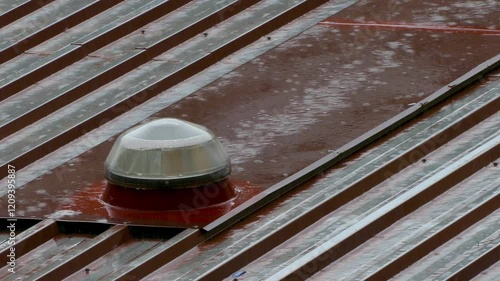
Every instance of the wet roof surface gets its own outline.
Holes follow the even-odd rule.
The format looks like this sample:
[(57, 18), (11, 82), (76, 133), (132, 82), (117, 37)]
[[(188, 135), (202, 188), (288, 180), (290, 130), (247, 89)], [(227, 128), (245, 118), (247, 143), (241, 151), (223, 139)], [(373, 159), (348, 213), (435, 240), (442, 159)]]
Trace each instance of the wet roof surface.
[[(26, 237), (26, 254), (18, 259), (18, 273), (52, 279), (63, 275), (69, 280), (147, 277), (152, 280), (209, 280), (225, 278), (240, 269), (246, 271), (238, 280), (286, 279), (294, 278), (379, 280), (388, 278), (420, 280), (496, 274), (494, 262), (498, 260), (498, 169), (490, 162), (498, 162), (499, 100), (498, 70), (437, 107), (316, 178), (306, 182), (223, 232), (218, 221), (200, 230), (189, 229), (177, 235), (179, 228), (162, 237), (149, 237), (150, 228), (121, 227), (120, 223), (175, 226), (172, 222), (114, 218), (98, 199), (105, 187), (103, 163), (117, 135), (137, 123), (160, 117), (182, 118), (209, 127), (225, 145), (233, 164), (232, 178), (240, 195), (233, 205), (233, 213), (250, 207), (281, 184), (318, 160), (343, 155), (342, 148), (357, 142), (356, 138), (382, 124), (417, 108), (420, 101), (463, 84), (471, 69), (498, 54), (500, 43), (496, 1), (469, 1), (444, 5), (441, 1), (407, 2), (363, 1), (331, 1), (326, 4), (298, 1), (250, 1), (243, 5), (237, 1), (110, 1), (107, 6), (94, 1), (81, 2), (55, 1), (2, 28), (6, 40), (2, 42), (0, 122), (2, 165), (17, 165), (16, 217), (37, 219), (26, 224), (52, 230), (37, 243)], [(25, 29), (26, 23), (43, 17), (48, 11), (62, 11), (34, 29)], [(67, 221), (100, 226), (81, 235)], [(1, 216), (8, 217), (7, 200), (0, 200)], [(45, 266), (31, 262), (40, 256), (49, 261)], [(59, 31), (54, 21), (65, 22), (67, 31)], [(20, 39), (27, 36), (34, 39), (22, 46)], [(16, 278), (2, 270), (3, 278)], [(404, 208), (399, 217), (390, 214)], [(12, 7), (2, 6), (1, 15)], [(330, 249), (345, 249), (335, 255)], [(74, 20), (66, 19), (73, 10)], [(441, 189), (432, 183), (443, 182)]]

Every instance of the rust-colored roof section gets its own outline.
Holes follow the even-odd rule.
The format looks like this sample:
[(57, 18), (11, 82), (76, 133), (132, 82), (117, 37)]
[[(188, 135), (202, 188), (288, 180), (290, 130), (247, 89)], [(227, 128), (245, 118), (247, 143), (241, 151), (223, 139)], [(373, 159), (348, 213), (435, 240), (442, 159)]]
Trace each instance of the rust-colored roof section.
[[(19, 277), (40, 280), (311, 280), (495, 280), (499, 278), (500, 134), (500, 56), (499, 3), (485, 0), (455, 3), (406, 1), (218, 0), (78, 1), (58, 0), (50, 1), (12, 1), (0, 4), (0, 119), (1, 205), (0, 260), (5, 264), (11, 259), (9, 237), (16, 233), (15, 274), (5, 265), (0, 272), (1, 280), (15, 280)], [(183, 225), (167, 221), (115, 218), (98, 199), (104, 189), (103, 163), (117, 135), (134, 125), (158, 117), (174, 117), (200, 123), (214, 131), (228, 151), (233, 164), (232, 182), (237, 186), (238, 198), (219, 219), (205, 225), (194, 225), (187, 214)], [(9, 201), (8, 174), (16, 167), (15, 210)], [(7, 226), (16, 224), (14, 233)]]

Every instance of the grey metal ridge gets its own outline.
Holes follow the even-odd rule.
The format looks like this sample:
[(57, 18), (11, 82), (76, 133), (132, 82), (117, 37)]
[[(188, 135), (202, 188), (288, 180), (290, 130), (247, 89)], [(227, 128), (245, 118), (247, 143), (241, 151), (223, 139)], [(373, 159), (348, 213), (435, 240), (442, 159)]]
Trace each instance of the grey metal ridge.
[[(440, 245), (440, 241), (448, 241), (453, 239), (462, 232), (471, 227), (487, 215), (492, 216), (495, 212), (499, 203), (500, 195), (497, 191), (493, 196), (489, 197), (486, 201), (482, 201), (476, 206), (467, 212), (446, 225), (431, 236), (413, 245), (410, 250), (401, 254), (396, 259), (389, 262), (385, 261), (377, 270), (368, 276), (365, 280), (376, 280), (387, 279), (403, 268), (407, 268), (434, 250), (436, 245)], [(475, 251), (475, 254), (479, 255), (478, 259), (485, 254), (495, 247), (487, 247), (488, 243), (484, 243), (485, 247), (479, 251)], [(497, 227), (483, 227), (477, 232), (485, 232), (491, 234), (500, 226), (497, 220)], [(492, 262), (483, 261), (483, 266), (481, 271), (485, 269)], [(464, 280), (469, 278), (461, 278), (457, 279), (449, 278), (452, 280)], [(500, 236), (498, 236), (497, 245), (500, 241)], [(421, 273), (428, 273), (427, 269)], [(455, 256), (460, 256), (457, 252)], [(485, 225), (489, 225), (487, 222)]]
[[(213, 36), (205, 37), (197, 37), (168, 52), (165, 57), (159, 56), (160, 60), (150, 62), (142, 66), (118, 79), (116, 83), (109, 84), (82, 98), (76, 103), (71, 104), (9, 137), (4, 139), (0, 147), (9, 154), (4, 156), (1, 161), (3, 166), (8, 162), (12, 163), (16, 160), (17, 165), (21, 167), (50, 152), (90, 130), (99, 126), (127, 110), (140, 104), (215, 63), (225, 57), (258, 39), (264, 34), (276, 29), (324, 2), (300, 0), (288, 1), (263, 1), (253, 8), (251, 12), (243, 12), (220, 25), (211, 29)], [(183, 60), (179, 62), (169, 60), (172, 56)], [(33, 139), (34, 134), (39, 138)]]
[[(445, 169), (426, 180), (414, 188), (404, 193), (401, 197), (386, 204), (364, 219), (358, 222), (347, 230), (345, 234), (335, 239), (329, 240), (320, 247), (313, 250), (279, 272), (268, 280), (278, 280), (312, 274), (307, 268), (310, 262), (320, 260), (329, 262), (330, 258), (322, 259), (323, 256), (341, 256), (342, 252), (333, 254), (333, 250), (336, 245), (352, 240), (351, 242), (361, 243), (358, 236), (374, 235), (379, 232), (380, 227), (387, 225), (405, 216), (410, 212), (421, 206), (450, 188), (457, 182), (470, 175), (486, 164), (492, 161), (492, 156), (500, 154), (500, 134), (496, 136)], [(500, 198), (498, 193), (495, 198)], [(493, 202), (498, 202), (498, 200), (493, 199)]]
[(484, 74), (496, 68), (500, 65), (500, 54), (484, 62), (423, 100), (387, 121), (345, 145), (336, 151), (315, 162), (293, 175), (267, 189), (213, 222), (201, 229), (214, 235), (219, 232), (273, 201), (280, 196), (321, 172), (344, 159), (355, 152), (390, 132), (443, 100), (474, 82), (482, 78)]
[[(125, 38), (98, 51), (99, 54), (109, 54), (102, 59), (101, 56), (92, 54), (86, 59), (66, 68), (57, 78), (65, 82), (44, 84), (42, 81), (37, 87), (23, 91), (0, 104), (0, 109), (5, 117), (0, 120), (1, 138), (17, 131), (32, 120), (36, 120), (35, 116), (44, 116), (62, 107), (134, 69), (168, 50), (197, 35), (204, 30), (254, 4), (257, 0), (246, 1), (243, 6), (239, 0), (224, 0), (215, 5), (209, 1), (201, 3), (189, 4), (169, 14), (159, 22), (167, 26), (160, 32), (156, 32), (151, 35), (138, 37), (141, 41)], [(29, 65), (37, 68), (29, 75), (41, 72), (46, 73), (46, 68), (52, 69), (51, 64), (61, 65), (60, 58), (66, 56), (74, 56), (73, 52), (80, 52), (75, 45), (71, 45), (53, 54), (52, 60), (43, 65)], [(142, 45), (145, 49), (136, 49)]]
[(137, 21), (145, 14), (151, 13), (151, 11), (160, 7), (167, 8), (162, 5), (165, 0), (151, 0), (147, 1), (125, 1), (111, 8), (100, 13), (54, 37), (28, 50), (24, 53), (1, 65), (6, 71), (0, 74), (1, 85), (7, 84), (7, 81), (12, 81), (21, 77), (58, 57), (62, 58), (61, 53), (57, 54), (60, 50), (69, 47), (80, 47), (87, 44), (86, 52), (95, 48), (99, 48), (112, 41), (140, 27)]
[[(103, 18), (98, 15), (98, 21), (108, 22), (94, 31), (95, 23), (89, 27), (92, 31), (84, 30), (81, 38), (72, 38), (71, 31), (68, 36), (63, 36), (63, 40), (56, 40), (58, 44), (69, 39), (73, 40), (64, 47), (67, 51), (60, 50), (54, 51), (47, 56), (41, 56), (33, 55), (29, 56), (29, 61), (21, 64), (16, 60), (7, 63), (10, 71), (6, 73), (0, 83), (2, 94), (0, 100), (10, 96), (24, 89), (30, 85), (43, 79), (82, 58), (88, 54), (158, 18), (182, 6), (192, 0), (177, 0), (173, 1), (155, 0), (148, 3), (139, 2), (127, 3), (123, 5), (116, 5), (117, 11), (124, 12), (129, 11), (129, 13), (109, 23), (110, 20), (114, 17)], [(33, 39), (39, 38), (45, 39), (56, 35), (65, 30), (63, 30), (55, 24), (46, 28), (45, 34), (40, 32), (36, 34), (36, 38), (25, 39), (27, 45), (22, 48), (18, 45), (9, 49), (11, 53), (12, 57), (18, 53), (30, 47), (33, 47), (38, 41)], [(95, 12), (102, 10), (102, 7), (91, 7), (88, 9), (93, 9), (93, 13), (87, 14), (85, 16), (93, 16)], [(110, 4), (114, 1), (97, 1), (98, 5), (102, 3)], [(47, 52), (44, 48), (35, 48), (35, 52), (40, 49), (42, 53)], [(113, 15), (114, 9), (109, 9), (109, 13), (103, 12), (103, 14), (109, 14)], [(67, 27), (73, 26), (71, 25), (66, 26), (63, 20), (60, 25)], [(83, 24), (87, 26), (94, 20), (91, 18), (90, 22)], [(26, 55), (25, 53), (20, 59), (21, 63)], [(50, 46), (51, 41), (46, 44)], [(50, 36), (46, 33), (51, 32)], [(78, 22), (73, 23), (75, 26)]]
[(148, 2), (133, 2), (125, 1), (97, 15), (78, 25), (73, 27), (51, 39), (41, 43), (22, 54), (6, 62), (1, 65), (5, 72), (0, 74), (1, 86), (21, 77), (27, 73), (32, 72), (41, 66), (59, 57), (63, 57), (61, 50), (68, 47), (77, 47), (90, 42), (106, 35), (110, 37), (113, 30), (121, 26), (127, 25), (128, 22), (132, 21), (137, 17), (153, 8), (150, 4), (163, 0), (151, 0)]
[[(417, 263), (405, 268), (395, 276), (395, 280), (406, 280), (410, 281), (423, 280), (432, 276), (437, 280), (453, 280), (451, 277), (459, 277), (455, 280), (471, 280), (471, 276), (457, 276), (459, 272), (468, 271), (467, 267), (474, 263), (481, 262), (485, 264), (476, 264), (479, 269), (486, 267), (494, 260), (494, 256), (490, 256), (490, 263), (480, 260), (484, 258), (498, 250), (500, 243), (500, 235), (498, 235), (500, 227), (500, 209), (497, 210), (469, 228), (456, 237), (450, 240), (422, 258)], [(493, 278), (488, 273), (483, 271), (483, 274), (478, 275), (476, 279), (485, 280), (496, 280), (499, 278)], [(494, 271), (498, 268), (498, 264), (490, 266), (490, 271)]]
[[(42, 244), (33, 251), (37, 252), (43, 249), (43, 255), (47, 260), (51, 259), (55, 257), (58, 258), (63, 259), (64, 256), (67, 250), (70, 250), (79, 244), (90, 238), (85, 235), (75, 235), (69, 236), (61, 235), (57, 235), (54, 240), (50, 240)], [(29, 255), (24, 255), (21, 259), (29, 262), (23, 263), (22, 269), (18, 263), (14, 274), (9, 273), (4, 271), (0, 273), (0, 278), (3, 280), (18, 280), (19, 276), (25, 277), (25, 276), (41, 267), (41, 264), (38, 264), (39, 260), (39, 256), (32, 255), (28, 254)], [(33, 278), (29, 280), (37, 280)]]
[(0, 18), (4, 16), (6, 14), (25, 5), (31, 1), (27, 0), (13, 0), (11, 1), (6, 1), (0, 2)]
[(157, 0), (153, 0), (148, 2), (141, 1), (135, 5), (139, 4), (142, 5), (134, 9), (127, 9), (128, 12), (123, 15), (120, 19), (112, 21), (102, 26), (97, 30), (91, 32), (70, 43), (76, 45), (88, 45), (96, 40), (105, 40), (104, 36), (109, 36), (114, 33), (119, 33), (119, 35), (112, 35), (115, 39), (123, 36), (129, 32), (121, 33), (127, 29), (132, 30), (136, 30), (156, 20), (181, 7), (193, 2), (193, 0), (180, 0), (173, 2), (174, 1)]
[[(500, 253), (500, 237), (497, 232), (479, 242), (480, 248), (475, 251), (466, 259), (445, 273), (452, 273), (448, 276), (445, 276), (439, 279), (450, 281), (457, 280), (468, 280), (489, 268), (494, 267), (495, 262), (498, 262)], [(493, 278), (492, 280), (497, 280)]]
[[(51, 219), (47, 219), (38, 223), (26, 230), (22, 232), (15, 237), (16, 245), (16, 257), (18, 258), (52, 238), (58, 233), (58, 229), (55, 221)], [(0, 245), (0, 262), (7, 263), (8, 259), (7, 255), (10, 250), (9, 249), (12, 245), (6, 241)], [(6, 222), (9, 224), (9, 221)]]
[(484, 270), (481, 274), (477, 274), (474, 278), (470, 279), (473, 281), (483, 281), (500, 280), (500, 261), (496, 261), (498, 262)]
[(106, 278), (110, 280), (117, 280), (129, 278), (133, 276), (136, 278), (144, 277), (152, 271), (173, 260), (182, 254), (205, 240), (207, 238), (197, 229), (186, 229), (163, 244), (131, 262), (118, 269), (118, 270), (107, 275)]
[[(482, 181), (485, 185), (477, 189), (474, 183), (483, 175), (491, 175), (491, 166), (484, 168), (464, 181), (442, 195), (426, 203), (425, 207), (418, 209), (388, 226), (388, 221), (383, 221), (387, 227), (375, 236), (371, 237), (372, 233), (358, 234), (363, 236), (364, 243), (358, 247), (356, 243), (339, 244), (336, 251), (330, 252), (331, 258), (325, 268), (318, 272), (314, 279), (319, 280), (331, 280), (332, 275), (339, 280), (388, 280), (402, 269), (412, 265), (425, 256), (447, 241), (452, 239), (496, 210), (500, 198), (493, 179)], [(248, 275), (259, 280), (265, 280), (280, 270), (276, 265), (283, 267), (290, 265), (296, 260), (301, 258), (303, 254), (322, 247), (327, 241), (344, 237), (344, 231), (371, 213), (374, 209), (366, 209), (362, 217), (357, 214), (351, 214), (351, 210), (357, 213), (374, 197), (378, 197), (378, 192), (387, 192), (389, 186), (385, 184), (377, 189), (351, 202), (347, 205), (329, 214), (298, 234), (254, 261), (237, 268), (244, 268)], [(490, 228), (489, 232), (494, 231), (494, 227), (490, 225), (482, 226)], [(393, 190), (398, 188), (398, 184), (390, 184)], [(425, 166), (417, 163), (414, 168)], [(442, 260), (441, 267), (448, 262)], [(425, 270), (428, 275), (434, 272)], [(421, 278), (413, 280), (423, 280), (427, 278)], [(391, 180), (397, 183), (398, 179)], [(425, 271), (420, 266), (421, 272)]]
[(0, 30), (0, 35), (3, 40), (0, 44), (0, 64), (12, 58), (30, 48), (62, 32), (67, 28), (71, 27), (80, 23), (87, 19), (87, 17), (92, 16), (117, 4), (124, 0), (116, 0), (100, 1), (96, 0), (78, 1), (62, 0), (48, 5), (38, 10), (28, 17), (23, 18), (16, 22)]
[[(101, 257), (86, 266), (86, 269), (91, 270), (91, 274), (82, 273), (81, 269), (66, 278), (69, 280), (106, 280), (107, 276), (118, 268), (125, 266), (140, 257), (157, 248), (162, 246), (166, 242), (161, 240), (143, 240), (133, 239), (128, 243), (117, 248), (105, 254)], [(108, 266), (113, 263), (112, 267)]]
[(0, 4), (0, 28), (5, 26), (11, 23), (20, 18), (25, 16), (42, 7), (55, 0), (40, 0), (36, 1), (26, 0), (12, 0), (10, 1), (5, 1)]
[(85, 240), (70, 249), (64, 253), (64, 258), (57, 256), (45, 261), (46, 266), (39, 270), (33, 271), (38, 265), (30, 265), (11, 275), (3, 280), (15, 280), (18, 278), (18, 274), (30, 274), (30, 278), (34, 280), (57, 280), (68, 276), (80, 268), (82, 264), (87, 264), (101, 256), (105, 253), (124, 243), (130, 239), (130, 235), (127, 226), (121, 225), (115, 225), (110, 228), (96, 237), (92, 239)]
[[(339, 279), (348, 280), (387, 280), (400, 270), (415, 262), (423, 256), (488, 215), (497, 208), (499, 196), (498, 183), (495, 183), (495, 172), (498, 177), (498, 170), (489, 165), (483, 168), (479, 165), (473, 169), (481, 169), (470, 177), (455, 185), (440, 196), (428, 201), (425, 206), (398, 220), (355, 250), (350, 244), (351, 251), (322, 270), (317, 278), (325, 277), (337, 271)], [(312, 238), (313, 242), (302, 242), (308, 244), (310, 248), (290, 242), (293, 246), (285, 248), (288, 253), (297, 253), (294, 258), (300, 258), (300, 253), (318, 247), (327, 240), (332, 239), (344, 230), (346, 225), (352, 225), (364, 217), (356, 215), (364, 211), (366, 216), (374, 212), (374, 205), (381, 206), (391, 201), (399, 200), (401, 195), (408, 190), (415, 188), (461, 159), (475, 148), (488, 141), (481, 136), (490, 136), (496, 133), (494, 124), (498, 122), (500, 115), (496, 114), (470, 129), (424, 158), (427, 162), (417, 162), (383, 182), (377, 187), (341, 208), (327, 215), (313, 225), (307, 233), (309, 237), (321, 237), (321, 239)], [(264, 272), (271, 271), (262, 262), (246, 267), (247, 271), (254, 274), (258, 268)], [(457, 177), (449, 178), (443, 187), (468, 175), (461, 174)], [(285, 262), (276, 261), (282, 265), (290, 264), (295, 259), (291, 257)], [(298, 241), (299, 237), (295, 237), (291, 240)], [(340, 273), (339, 268), (345, 268)]]

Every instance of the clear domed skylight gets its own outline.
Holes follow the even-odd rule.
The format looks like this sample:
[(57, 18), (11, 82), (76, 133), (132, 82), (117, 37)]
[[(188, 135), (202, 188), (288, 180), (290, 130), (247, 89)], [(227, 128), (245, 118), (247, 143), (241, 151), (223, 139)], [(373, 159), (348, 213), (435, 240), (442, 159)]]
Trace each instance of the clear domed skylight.
[(230, 174), (230, 161), (221, 144), (210, 130), (200, 125), (177, 119), (165, 118), (156, 120), (135, 127), (123, 133), (116, 141), (105, 162), (106, 179), (112, 183), (128, 187), (145, 189), (152, 188), (174, 188), (187, 187), (214, 182), (224, 179)]

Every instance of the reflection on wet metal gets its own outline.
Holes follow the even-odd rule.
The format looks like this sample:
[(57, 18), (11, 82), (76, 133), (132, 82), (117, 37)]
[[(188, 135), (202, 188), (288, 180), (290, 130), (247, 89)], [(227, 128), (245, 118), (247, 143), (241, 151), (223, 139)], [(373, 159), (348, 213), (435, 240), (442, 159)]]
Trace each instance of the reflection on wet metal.
[(500, 35), (500, 29), (475, 28), (467, 27), (462, 27), (442, 26), (438, 25), (432, 26), (433, 25), (413, 24), (415, 25), (396, 23), (374, 23), (352, 22), (336, 22), (324, 21), (319, 24), (322, 25), (341, 27), (361, 27), (383, 29), (385, 28), (390, 29), (404, 29), (416, 31), (425, 31), (453, 33), (464, 33), (483, 34)]

